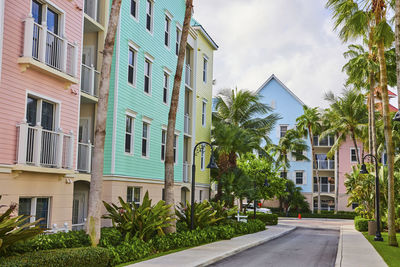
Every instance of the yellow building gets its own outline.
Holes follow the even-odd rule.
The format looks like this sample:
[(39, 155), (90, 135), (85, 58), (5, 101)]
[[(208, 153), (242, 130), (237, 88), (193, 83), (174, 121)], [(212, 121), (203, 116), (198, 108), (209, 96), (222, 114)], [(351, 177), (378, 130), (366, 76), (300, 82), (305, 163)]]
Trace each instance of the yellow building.
[[(211, 142), (212, 107), (213, 68), (213, 54), (218, 48), (217, 44), (212, 39), (201, 25), (194, 25), (193, 27), (196, 31), (198, 35), (197, 41), (196, 76), (196, 107), (195, 130), (195, 142), (196, 144), (202, 141)], [(210, 193), (210, 171), (207, 167), (210, 159), (210, 150), (208, 146), (205, 149), (200, 151), (196, 157), (196, 200), (201, 201), (205, 199), (209, 199)]]

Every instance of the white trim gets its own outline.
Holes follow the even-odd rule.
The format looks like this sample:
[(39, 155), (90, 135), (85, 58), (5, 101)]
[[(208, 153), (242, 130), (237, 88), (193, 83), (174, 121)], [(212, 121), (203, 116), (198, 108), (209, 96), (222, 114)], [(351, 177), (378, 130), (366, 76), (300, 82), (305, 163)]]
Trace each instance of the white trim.
[(154, 61), (154, 57), (152, 55), (147, 52), (145, 52), (144, 55), (145, 59), (149, 60), (152, 64)]
[[(154, 7), (155, 3), (154, 0), (145, 0), (146, 2), (145, 11), (146, 17), (145, 24), (145, 28), (148, 33), (153, 36), (154, 30), (154, 9), (155, 11)], [(151, 2), (151, 21), (150, 30), (147, 29), (147, 2)]]
[(214, 49), (214, 50), (218, 50), (219, 47), (218, 46), (211, 37), (205, 30), (201, 25), (194, 25), (192, 28), (200, 32)]
[(129, 6), (130, 8), (129, 13), (132, 18), (137, 22), (139, 22), (140, 12), (139, 14), (140, 8), (140, 0), (134, 0), (136, 3), (136, 17), (132, 15), (131, 10), (131, 3), (130, 1), (130, 6)]
[(290, 95), (294, 97), (294, 99), (298, 102), (303, 106), (306, 105), (285, 85), (273, 74), (256, 90), (255, 94), (259, 94), (262, 89), (273, 79), (275, 79)]
[[(124, 153), (128, 155), (133, 156), (134, 154), (134, 143), (135, 137), (134, 139), (135, 133), (135, 128), (136, 114), (132, 113), (131, 113), (127, 111), (126, 114), (125, 120), (125, 124), (124, 139)], [(132, 119), (131, 126), (131, 131), (129, 134), (131, 135), (130, 142), (131, 140), (130, 147), (130, 152), (127, 152), (125, 151), (126, 147), (126, 143), (125, 145), (126, 139), (126, 133), (127, 135), (126, 128), (126, 119), (127, 117), (131, 119)], [(135, 116), (132, 116), (133, 115)]]
[[(116, 49), (115, 77), (114, 92), (114, 99), (113, 120), (112, 142), (111, 161), (111, 174), (115, 174), (115, 169), (116, 147), (116, 140), (117, 122), (118, 100), (118, 92), (119, 78), (120, 46), (120, 42), (121, 20), (121, 16), (119, 16), (118, 30), (117, 33), (115, 51)], [(121, 10), (120, 13), (121, 15)]]
[[(151, 96), (152, 92), (152, 76), (153, 62), (154, 58), (152, 57), (147, 53), (145, 53), (144, 71), (144, 77), (143, 75), (144, 81), (143, 85), (144, 85), (143, 91), (146, 95)], [(146, 72), (146, 65), (148, 61), (149, 67), (149, 77), (148, 75), (149, 81), (149, 89), (147, 93), (145, 90), (145, 79), (147, 75)]]
[[(172, 20), (170, 16), (166, 13), (165, 12), (164, 27), (164, 45), (167, 50), (170, 50), (171, 46), (171, 30)], [(165, 42), (165, 33), (168, 33), (168, 37), (167, 43), (169, 43), (166, 46)], [(166, 23), (168, 23), (168, 32), (166, 30)]]
[(0, 85), (1, 83), (2, 63), (3, 42), (4, 36), (4, 12), (5, 0), (0, 0)]
[(355, 161), (352, 160), (352, 151), (354, 150), (356, 155), (357, 155), (357, 151), (355, 147), (350, 147), (350, 151), (349, 149), (350, 153), (350, 163), (359, 163), (357, 161), (357, 157)]
[(165, 66), (163, 67), (163, 71), (167, 73), (169, 75), (173, 74), (172, 73), (172, 71), (168, 68)]
[[(136, 88), (137, 86), (137, 73), (138, 65), (137, 60), (138, 50), (138, 46), (136, 46), (133, 42), (129, 41), (128, 46), (128, 68), (131, 66), (133, 66), (133, 80), (131, 84), (129, 81), (129, 71), (127, 76), (128, 78), (128, 85), (133, 86), (131, 87)], [(131, 48), (133, 51), (133, 65), (129, 64), (129, 54)]]
[[(201, 114), (201, 124), (203, 128), (205, 128), (207, 124), (207, 100), (203, 98), (202, 101), (202, 105), (201, 109), (202, 107)], [(203, 112), (204, 114), (204, 124), (203, 121)]]
[(201, 153), (200, 162), (201, 160), (200, 164), (201, 168), (200, 167), (201, 171), (204, 171), (205, 169), (205, 148), (206, 150), (205, 144), (202, 144), (201, 147)]
[[(144, 121), (142, 116), (142, 123), (141, 140), (140, 138), (141, 144), (141, 149), (140, 153), (142, 158), (147, 159), (151, 158), (150, 157), (150, 130), (151, 122), (149, 122), (145, 120)], [(147, 134), (145, 140), (146, 138), (146, 154), (144, 157), (143, 152), (143, 125), (146, 124), (147, 124)]]
[(207, 84), (208, 80), (208, 68), (209, 70), (208, 65), (209, 61), (208, 57), (204, 54), (203, 53), (202, 75), (202, 82), (205, 84)]
[(41, 108), (42, 100), (44, 100), (48, 102), (50, 102), (55, 105), (54, 118), (54, 129), (55, 131), (61, 129), (61, 122), (60, 124), (61, 116), (61, 101), (55, 99), (51, 97), (48, 97), (39, 93), (34, 92), (29, 90), (26, 90), (25, 103), (25, 105), (24, 110), (25, 108), (24, 116), (23, 120), (25, 121), (26, 120), (27, 110), (27, 99), (29, 96), (33, 96), (34, 98), (38, 98), (38, 106), (40, 103), (39, 111), (38, 109), (37, 116), (37, 122), (39, 122), (41, 126)]
[(149, 117), (142, 115), (142, 121), (148, 124), (151, 124), (153, 119), (149, 118)]
[(128, 108), (127, 108), (125, 112), (125, 114), (131, 117), (136, 118), (136, 117), (138, 113)]
[[(170, 79), (171, 75), (164, 68), (163, 73), (163, 84), (162, 89), (162, 100), (163, 104), (167, 105), (168, 106), (169, 101), (170, 83)], [(166, 102), (164, 102), (164, 89), (166, 89)], [(167, 81), (165, 83), (165, 79), (166, 77)], [(165, 85), (165, 84), (167, 84), (166, 88)]]
[(167, 17), (172, 21), (172, 20), (174, 16), (166, 9), (164, 9), (164, 12)]

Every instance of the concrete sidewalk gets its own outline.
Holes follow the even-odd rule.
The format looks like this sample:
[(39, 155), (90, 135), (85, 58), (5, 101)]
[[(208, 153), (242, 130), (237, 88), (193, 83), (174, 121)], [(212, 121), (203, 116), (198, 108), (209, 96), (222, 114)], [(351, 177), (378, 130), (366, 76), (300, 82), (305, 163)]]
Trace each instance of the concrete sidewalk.
[(283, 225), (279, 224), (275, 226), (268, 226), (267, 230), (252, 234), (237, 237), (230, 240), (225, 240), (212, 243), (163, 256), (146, 261), (135, 264), (128, 265), (134, 267), (183, 267), (206, 266), (213, 263), (247, 249), (274, 239), (289, 233), (297, 228), (295, 226)]
[(341, 225), (340, 236), (335, 267), (352, 267), (356, 266), (371, 267), (383, 267), (387, 266), (387, 265), (379, 254), (368, 240), (364, 237), (362, 233), (355, 230), (354, 225)]

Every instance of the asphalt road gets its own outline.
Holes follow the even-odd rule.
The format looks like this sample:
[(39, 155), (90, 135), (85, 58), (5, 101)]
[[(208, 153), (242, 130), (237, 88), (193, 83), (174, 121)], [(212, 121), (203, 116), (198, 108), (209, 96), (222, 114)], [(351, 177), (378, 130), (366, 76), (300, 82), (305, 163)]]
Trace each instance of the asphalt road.
[(265, 266), (278, 267), (291, 267), (334, 266), (335, 262), (339, 238), (339, 231), (335, 230), (323, 229), (299, 228), (283, 237), (271, 241), (253, 248), (246, 250), (235, 255), (208, 266), (226, 267), (261, 267)]

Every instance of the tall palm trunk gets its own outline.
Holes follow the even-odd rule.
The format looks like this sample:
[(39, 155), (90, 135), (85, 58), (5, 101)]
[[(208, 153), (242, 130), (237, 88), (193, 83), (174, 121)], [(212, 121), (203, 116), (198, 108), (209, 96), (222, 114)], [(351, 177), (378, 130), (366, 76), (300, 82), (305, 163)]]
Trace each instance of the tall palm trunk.
[(351, 131), (350, 129), (351, 135), (351, 136), (353, 143), (354, 146), (356, 151), (356, 155), (357, 163), (360, 164), (361, 164), (360, 160), (359, 151), (356, 138), (355, 135), (355, 133), (353, 129)]
[[(395, 222), (395, 214), (394, 191), (394, 154), (392, 138), (392, 128), (390, 115), (389, 110), (389, 103), (387, 83), (387, 75), (386, 62), (384, 52), (384, 41), (381, 39), (377, 41), (378, 52), (378, 56), (380, 68), (380, 84), (382, 91), (383, 120), (384, 122), (384, 132), (386, 145), (386, 149), (388, 164), (388, 244), (391, 246), (398, 246), (396, 237)], [(380, 6), (380, 1), (377, 1), (375, 11), (375, 18), (377, 26), (381, 21), (385, 20), (385, 15), (381, 5)]]
[[(375, 119), (375, 80), (374, 78), (375, 74), (373, 70), (369, 70), (369, 84), (370, 88), (369, 116), (369, 133), (370, 137), (369, 142), (369, 153), (373, 154), (375, 157), (377, 148), (376, 141)], [(373, 43), (374, 27), (370, 27), (369, 40), (368, 47), (369, 45), (369, 55), (370, 59), (375, 61), (375, 54), (372, 49)]]
[[(338, 207), (339, 189), (339, 155), (339, 151), (337, 150), (336, 152), (335, 159), (337, 163), (335, 174), (335, 213), (339, 212), (338, 211)], [(336, 135), (336, 138), (340, 137), (338, 136), (340, 135)]]
[[(180, 88), (181, 84), (183, 67), (188, 36), (193, 6), (193, 0), (186, 0), (186, 7), (183, 27), (179, 50), (178, 58), (171, 99), (170, 108), (168, 116), (167, 137), (166, 145), (165, 168), (165, 200), (167, 205), (171, 205), (170, 210), (171, 216), (174, 216), (175, 205), (174, 196), (174, 157), (173, 148), (175, 135), (176, 115), (179, 102)], [(176, 231), (176, 225), (174, 220), (171, 225), (172, 226), (167, 227), (165, 231), (171, 233)]]
[(397, 83), (397, 87), (398, 103), (398, 108), (400, 108), (400, 0), (396, 0), (395, 3), (395, 41), (396, 61), (396, 67)]
[[(308, 128), (309, 134), (309, 138), (310, 140), (312, 153), (313, 163), (315, 167), (316, 176), (317, 180), (317, 188), (318, 186), (317, 193), (318, 193), (317, 200), (317, 211), (319, 215), (321, 212), (321, 203), (320, 186), (320, 182), (318, 166), (317, 161), (315, 157), (315, 151), (313, 139), (313, 133), (310, 126)], [(312, 209), (314, 212), (314, 197), (312, 200)]]
[(111, 66), (117, 28), (120, 14), (121, 0), (113, 0), (112, 2), (108, 26), (103, 53), (103, 60), (101, 70), (101, 76), (99, 88), (99, 97), (96, 118), (96, 125), (94, 141), (94, 149), (92, 165), (92, 172), (90, 186), (89, 202), (87, 228), (86, 230), (90, 237), (93, 246), (97, 246), (100, 238), (101, 218), (102, 198), (103, 177), (104, 149), (106, 130), (106, 124), (108, 105), (110, 78)]

